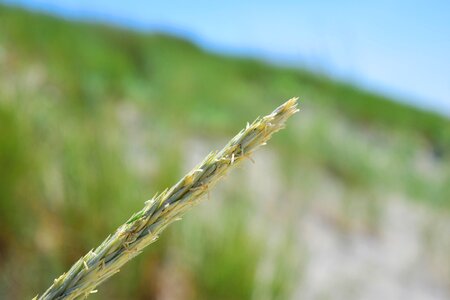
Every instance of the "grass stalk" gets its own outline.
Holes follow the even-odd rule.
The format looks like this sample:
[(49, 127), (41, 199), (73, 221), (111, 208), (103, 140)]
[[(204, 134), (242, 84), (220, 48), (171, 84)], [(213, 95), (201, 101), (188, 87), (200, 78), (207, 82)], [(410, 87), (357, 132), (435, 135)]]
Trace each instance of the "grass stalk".
[(144, 248), (157, 240), (160, 233), (171, 223), (180, 219), (181, 215), (190, 208), (196, 205), (207, 192), (226, 174), (228, 170), (236, 166), (243, 160), (250, 157), (253, 151), (267, 142), (272, 134), (283, 128), (286, 120), (297, 111), (297, 98), (292, 98), (268, 115), (257, 119), (236, 135), (222, 150), (210, 153), (199, 165), (192, 170), (173, 186), (145, 202), (144, 208), (132, 216), (111, 235), (106, 238), (97, 248), (90, 251), (79, 260), (65, 273), (58, 277), (48, 289), (40, 296), (36, 296), (35, 299), (43, 300), (58, 299), (74, 299), (81, 296), (86, 297), (95, 292), (97, 286), (119, 271), (122, 266), (134, 257), (141, 253)]

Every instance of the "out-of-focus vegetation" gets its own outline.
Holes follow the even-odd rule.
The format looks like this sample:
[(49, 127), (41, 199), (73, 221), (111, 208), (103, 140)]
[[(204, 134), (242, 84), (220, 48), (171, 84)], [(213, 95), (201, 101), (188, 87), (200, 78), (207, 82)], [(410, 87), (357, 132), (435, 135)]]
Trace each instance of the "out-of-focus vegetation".
[[(381, 198), (387, 193), (400, 193), (438, 208), (450, 208), (450, 121), (444, 117), (400, 104), (378, 95), (301, 70), (274, 67), (255, 60), (223, 57), (206, 52), (186, 41), (158, 34), (145, 34), (96, 24), (76, 23), (0, 5), (0, 298), (13, 299), (30, 298), (47, 287), (52, 280), (142, 206), (143, 201), (172, 184), (199, 159), (256, 116), (267, 112), (275, 105), (292, 96), (301, 96), (303, 110), (289, 128), (273, 142), (280, 169), (277, 174), (281, 192), (273, 196), (297, 208), (309, 190), (320, 189), (320, 178), (325, 174), (341, 184), (350, 197)], [(253, 212), (258, 209), (258, 199), (251, 199), (256, 191), (239, 184), (246, 174), (236, 173), (238, 180), (210, 196), (215, 200), (208, 203), (166, 232), (162, 239), (101, 288), (92, 299), (166, 299), (173, 297), (188, 299), (261, 299), (261, 293), (269, 299), (287, 299), (292, 287), (292, 276), (300, 276), (297, 264), (286, 258), (284, 251), (289, 248), (290, 233), (282, 230), (286, 236), (277, 242), (284, 247), (266, 246), (276, 219), (251, 222)], [(262, 257), (273, 257), (272, 277), (261, 271)], [(376, 218), (376, 210), (370, 210), (367, 218)], [(259, 176), (271, 178), (275, 174), (270, 172)], [(205, 206), (213, 207), (205, 213)]]

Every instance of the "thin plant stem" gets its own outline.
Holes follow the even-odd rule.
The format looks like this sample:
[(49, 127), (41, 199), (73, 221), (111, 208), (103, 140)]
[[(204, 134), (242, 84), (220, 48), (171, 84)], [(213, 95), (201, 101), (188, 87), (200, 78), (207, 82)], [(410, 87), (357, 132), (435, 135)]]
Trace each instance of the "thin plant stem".
[(35, 299), (43, 300), (58, 299), (74, 299), (81, 296), (86, 297), (95, 292), (97, 286), (118, 272), (122, 266), (134, 257), (141, 253), (144, 248), (158, 239), (160, 233), (170, 224), (179, 219), (185, 211), (198, 204), (202, 197), (209, 192), (216, 182), (226, 174), (228, 170), (236, 166), (246, 158), (250, 158), (253, 151), (267, 142), (272, 134), (283, 128), (287, 119), (297, 111), (297, 98), (292, 98), (276, 109), (269, 115), (257, 119), (236, 135), (222, 150), (210, 153), (201, 163), (170, 188), (157, 195), (145, 202), (143, 209), (136, 213), (102, 242), (100, 246), (90, 251), (80, 259), (65, 273), (58, 277), (50, 287), (40, 296), (36, 296)]

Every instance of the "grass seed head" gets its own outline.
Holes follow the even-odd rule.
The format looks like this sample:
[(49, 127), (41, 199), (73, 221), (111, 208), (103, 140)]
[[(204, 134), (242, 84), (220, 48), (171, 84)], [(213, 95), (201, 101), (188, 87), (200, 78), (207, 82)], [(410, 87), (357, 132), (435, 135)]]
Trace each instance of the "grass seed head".
[(269, 140), (272, 134), (283, 128), (287, 119), (298, 111), (297, 106), (297, 98), (292, 98), (277, 108), (270, 114), (261, 118), (257, 118), (253, 123), (247, 123), (245, 128), (234, 137), (230, 141), (221, 151), (211, 153), (195, 168), (174, 185), (146, 202), (143, 209), (133, 215), (111, 235), (106, 238), (97, 248), (90, 251), (73, 265), (68, 272), (55, 279), (54, 283), (38, 298), (39, 300), (60, 299), (74, 299), (81, 296), (86, 297), (96, 292), (95, 288), (101, 283), (118, 272), (123, 265), (141, 252), (143, 248), (157, 240), (161, 232), (171, 223), (181, 219), (181, 215), (190, 208), (198, 204), (201, 199), (216, 183), (221, 178), (232, 168), (238, 165), (245, 157), (253, 161), (250, 155)]

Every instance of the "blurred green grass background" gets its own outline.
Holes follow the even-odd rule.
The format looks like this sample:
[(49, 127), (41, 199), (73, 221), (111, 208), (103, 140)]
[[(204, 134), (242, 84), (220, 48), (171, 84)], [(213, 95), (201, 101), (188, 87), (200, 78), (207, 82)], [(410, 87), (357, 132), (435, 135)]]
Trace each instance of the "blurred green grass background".
[[(369, 228), (376, 228), (379, 200), (390, 194), (400, 194), (433, 210), (447, 211), (450, 205), (450, 122), (447, 118), (398, 103), (379, 95), (302, 70), (272, 66), (253, 59), (224, 57), (205, 52), (189, 42), (165, 35), (140, 33), (98, 24), (76, 23), (0, 5), (0, 299), (27, 299), (42, 291), (84, 253), (95, 246), (142, 205), (145, 200), (172, 184), (211, 150), (218, 148), (249, 121), (265, 113), (292, 96), (301, 96), (301, 111), (282, 133), (275, 137), (268, 150), (256, 158), (257, 164), (272, 166), (249, 180), (247, 170), (239, 170), (211, 195), (212, 201), (208, 201), (166, 232), (159, 241), (102, 287), (92, 299), (284, 299), (291, 298), (306, 259), (294, 245), (295, 227), (292, 223), (299, 217), (288, 211), (301, 211), (307, 198), (323, 188), (321, 179), (330, 178), (344, 189), (345, 206), (354, 206), (356, 199), (365, 206), (364, 212), (357, 216)], [(272, 194), (257, 184), (245, 184), (246, 180), (277, 182)], [(356, 215), (351, 212), (338, 222), (349, 227)], [(274, 196), (276, 205), (261, 209), (267, 201), (258, 202), (269, 195)], [(260, 271), (271, 261), (270, 272)], [(278, 235), (274, 242), (270, 235)]]

